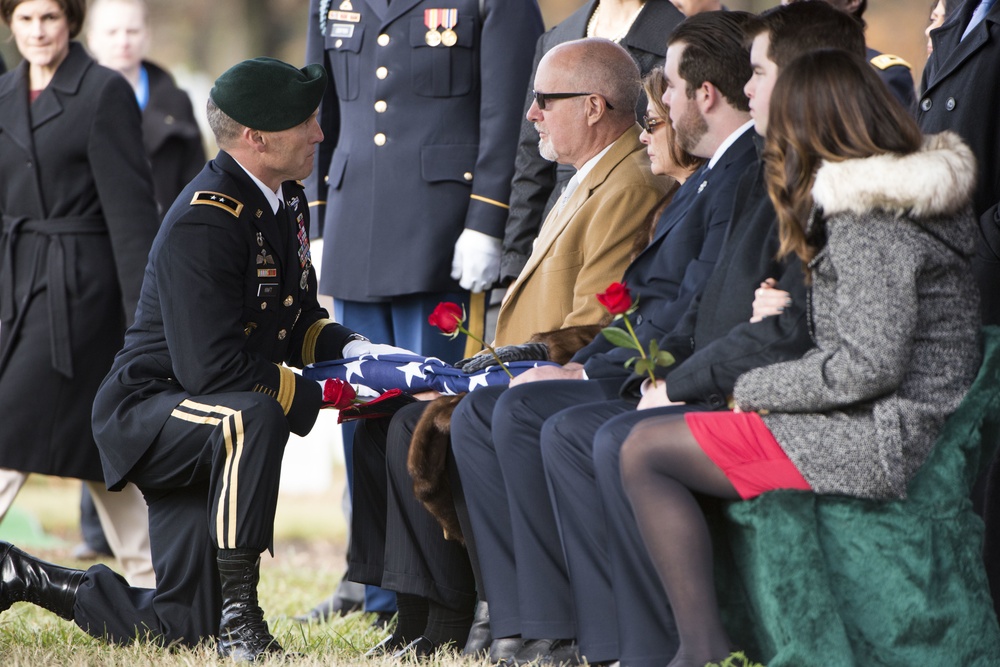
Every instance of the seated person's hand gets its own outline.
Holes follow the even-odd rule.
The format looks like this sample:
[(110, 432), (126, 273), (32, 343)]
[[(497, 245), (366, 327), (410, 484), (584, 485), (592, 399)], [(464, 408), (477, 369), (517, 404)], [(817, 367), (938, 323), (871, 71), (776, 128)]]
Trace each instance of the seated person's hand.
[(563, 366), (542, 366), (535, 368), (531, 368), (512, 379), (508, 385), (515, 386), (531, 382), (549, 380), (584, 380), (583, 367), (580, 363), (571, 362)]
[(438, 392), (433, 390), (425, 390), (411, 395), (419, 401), (431, 401), (443, 395)]
[(767, 278), (755, 292), (755, 298), (753, 302), (753, 312), (750, 322), (758, 322), (766, 317), (780, 314), (791, 302), (790, 293), (775, 288), (776, 282), (773, 278)]
[(401, 354), (421, 356), (409, 350), (391, 345), (374, 343), (369, 341), (357, 340), (353, 340), (343, 347), (343, 357), (346, 358), (358, 357), (365, 354), (376, 355)]
[(667, 394), (667, 385), (665, 379), (658, 379), (655, 388), (649, 379), (645, 379), (642, 385), (642, 397), (637, 407), (638, 410), (679, 405), (684, 405), (684, 402), (679, 402), (671, 401)]
[[(497, 356), (505, 363), (520, 361), (545, 361), (549, 359), (546, 345), (541, 343), (525, 343), (527, 344), (502, 346), (496, 349)], [(454, 366), (466, 373), (470, 374), (478, 372), (488, 367), (498, 365), (497, 360), (486, 350), (474, 356), (455, 362)]]

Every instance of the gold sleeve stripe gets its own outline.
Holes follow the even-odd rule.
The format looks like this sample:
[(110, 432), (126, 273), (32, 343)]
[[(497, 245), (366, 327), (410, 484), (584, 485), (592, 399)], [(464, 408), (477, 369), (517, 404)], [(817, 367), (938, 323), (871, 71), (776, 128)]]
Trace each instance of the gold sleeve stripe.
[(312, 207), (328, 204), (326, 200), (318, 200), (316, 201), (312, 201), (307, 205), (311, 208)]
[(174, 410), (170, 416), (181, 419), (189, 422), (210, 425), (217, 425), (223, 418), (233, 415), (236, 411), (230, 408), (218, 405), (212, 406), (196, 402), (189, 399), (185, 399)]
[[(485, 304), (486, 292), (470, 293), (470, 305), (467, 325), (471, 333), (482, 340), (485, 333), (485, 314), (486, 306)], [(472, 336), (467, 336), (464, 357), (470, 357), (481, 351), (482, 347)]]
[(316, 363), (316, 346), (322, 330), (326, 325), (333, 323), (331, 319), (320, 319), (315, 322), (308, 328), (304, 337), (302, 353), (302, 360), (305, 365)]
[(510, 209), (509, 205), (495, 200), (478, 195), (473, 194), (469, 196), (471, 199), (481, 201), (485, 203), (500, 207), (504, 209)]
[(276, 398), (282, 408), (285, 415), (290, 412), (295, 396), (295, 373), (287, 367), (282, 366), (278, 366), (280, 377), (278, 393)]

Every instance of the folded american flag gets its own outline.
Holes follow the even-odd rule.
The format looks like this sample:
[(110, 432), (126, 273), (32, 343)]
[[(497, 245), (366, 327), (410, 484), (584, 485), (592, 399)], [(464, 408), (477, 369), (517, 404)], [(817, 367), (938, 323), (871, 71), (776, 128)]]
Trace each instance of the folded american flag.
[[(363, 355), (359, 357), (335, 361), (322, 362), (306, 367), (303, 371), (303, 377), (319, 381), (338, 378), (354, 385), (364, 385), (379, 394), (394, 388), (410, 393), (433, 390), (445, 395), (451, 395), (474, 390), (479, 387), (508, 384), (510, 378), (500, 366), (492, 366), (474, 374), (467, 374), (436, 358), (402, 354), (385, 354), (381, 355)], [(557, 364), (543, 361), (508, 362), (508, 367), (514, 376), (534, 367)]]

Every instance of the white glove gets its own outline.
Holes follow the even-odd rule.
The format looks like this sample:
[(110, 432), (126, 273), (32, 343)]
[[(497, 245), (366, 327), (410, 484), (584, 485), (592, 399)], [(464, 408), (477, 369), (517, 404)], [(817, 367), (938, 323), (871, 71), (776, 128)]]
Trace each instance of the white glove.
[(419, 356), (415, 353), (406, 349), (385, 344), (379, 344), (361, 340), (354, 340), (347, 343), (343, 349), (343, 358), (352, 358), (367, 354), (374, 355), (403, 354)]
[(455, 244), (451, 274), (451, 278), (459, 281), (461, 287), (471, 292), (483, 292), (497, 281), (499, 277), (502, 243), (501, 239), (470, 229), (465, 229)]

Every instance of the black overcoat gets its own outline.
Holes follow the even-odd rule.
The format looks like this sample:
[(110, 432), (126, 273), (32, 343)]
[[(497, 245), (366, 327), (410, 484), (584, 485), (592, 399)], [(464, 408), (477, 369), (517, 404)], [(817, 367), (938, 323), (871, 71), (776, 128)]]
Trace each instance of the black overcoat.
[(149, 87), (149, 99), (142, 113), (143, 143), (151, 162), (155, 197), (162, 217), (170, 207), (181, 190), (200, 172), (206, 161), (202, 138), (189, 96), (175, 84), (170, 74), (151, 62), (144, 61), (143, 65), (148, 73)]
[(142, 147), (140, 114), (131, 86), (117, 73), (96, 64), (78, 43), (72, 43), (67, 57), (35, 102), (30, 104), (27, 62), (0, 77), (0, 210), (3, 216), (3, 234), (0, 238), (0, 359), (0, 467), (94, 480), (103, 478), (90, 427), (90, 412), (95, 392), (122, 343), (126, 322), (133, 318), (147, 256), (158, 224), (148, 164)]

